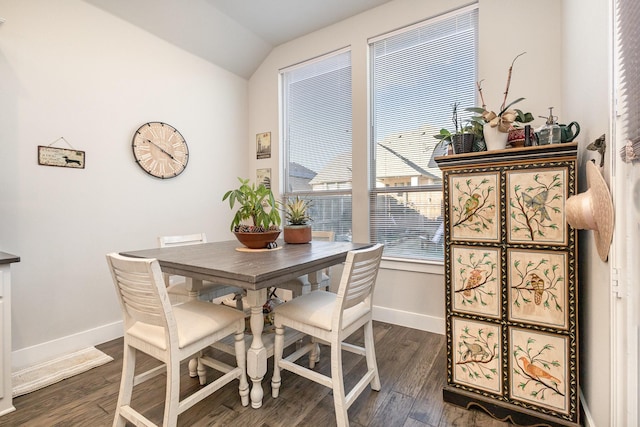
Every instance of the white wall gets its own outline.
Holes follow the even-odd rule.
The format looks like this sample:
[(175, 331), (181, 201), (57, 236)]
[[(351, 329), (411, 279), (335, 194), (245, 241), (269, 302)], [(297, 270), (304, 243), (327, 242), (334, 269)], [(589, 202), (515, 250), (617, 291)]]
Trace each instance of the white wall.
[[(0, 15), (6, 22), (0, 25), (0, 141), (3, 151), (0, 173), (0, 250), (21, 256), (21, 262), (13, 266), (13, 365), (26, 365), (121, 335), (121, 316), (104, 257), (106, 252), (154, 247), (158, 235), (206, 231), (210, 240), (226, 240), (232, 237), (228, 230), (232, 212), (221, 201), (223, 192), (236, 185), (236, 176), (248, 175), (247, 122), (247, 82), (82, 1), (2, 0)], [(134, 131), (146, 121), (162, 121), (175, 125), (189, 143), (190, 159), (185, 173), (165, 182), (148, 176), (134, 162), (130, 146)], [(50, 144), (61, 137), (86, 154), (85, 170), (38, 166), (37, 146)], [(62, 140), (54, 146), (68, 148)]]
[[(366, 176), (368, 153), (368, 39), (443, 13), (467, 4), (464, 0), (449, 1), (439, 0), (397, 0), (275, 48), (249, 80), (250, 113), (249, 118), (249, 134), (272, 131), (272, 159), (255, 160), (255, 140), (250, 143), (251, 170), (268, 167), (272, 168), (274, 188), (280, 188), (282, 159), (279, 149), (280, 132), (278, 118), (279, 98), (278, 71), (283, 68), (349, 46), (352, 54), (353, 114), (353, 210), (354, 214), (353, 231), (354, 241), (368, 241), (368, 201)], [(536, 116), (546, 114), (548, 106), (556, 106), (555, 114), (561, 113), (561, 48), (547, 50), (547, 46), (560, 43), (561, 20), (560, 3), (554, 0), (525, 1), (480, 0), (479, 78), (484, 80), (483, 85), (486, 101), (491, 109), (498, 109), (501, 104), (509, 67), (514, 57), (521, 52), (528, 52), (515, 63), (508, 100), (525, 97), (516, 107), (531, 112)], [(444, 287), (442, 266), (413, 263), (393, 263), (384, 261), (375, 294), (375, 317), (380, 320), (444, 334)], [(543, 16), (551, 27), (536, 25)], [(543, 124), (543, 119), (536, 119), (535, 126)]]
[[(609, 22), (609, 1), (595, 0), (563, 0), (563, 38), (564, 42), (562, 86), (564, 105), (568, 121), (578, 121), (581, 126), (581, 132), (577, 140), (579, 144), (579, 165), (578, 188), (580, 192), (586, 191), (585, 163), (593, 158), (599, 166), (600, 156), (586, 150), (586, 146), (605, 133), (608, 147), (604, 173), (605, 180), (610, 183), (610, 164), (613, 147), (610, 131), (611, 104), (610, 89), (611, 76), (610, 65), (612, 31)], [(595, 426), (612, 426), (610, 417), (612, 392), (611, 385), (611, 309), (612, 297), (609, 264), (602, 262), (599, 258), (591, 231), (579, 231), (579, 265), (578, 278), (580, 285), (580, 356), (581, 386), (590, 415), (590, 422)]]
[[(2, 0), (0, 15), (6, 22), (0, 25), (0, 141), (4, 159), (0, 173), (0, 250), (20, 255), (23, 261), (13, 266), (13, 334), (14, 366), (25, 365), (120, 335), (120, 315), (104, 259), (106, 252), (156, 246), (155, 236), (204, 230), (212, 241), (229, 239), (230, 210), (219, 200), (225, 190), (235, 186), (235, 176), (255, 177), (255, 168), (272, 167), (274, 188), (279, 188), (278, 69), (350, 45), (353, 59), (354, 200), (356, 209), (355, 241), (368, 239), (366, 179), (368, 97), (367, 86), (367, 39), (468, 3), (463, 0), (398, 0), (274, 49), (248, 83), (82, 1)], [(607, 2), (570, 0), (481, 0), (479, 73), (490, 108), (501, 102), (509, 65), (516, 53), (528, 52), (516, 62), (509, 98), (527, 97), (518, 107), (541, 116), (552, 105), (562, 121), (578, 120), (583, 126), (580, 148), (606, 130), (606, 68), (592, 65), (605, 60), (607, 30), (603, 26)], [(582, 385), (597, 426), (609, 425), (608, 300), (608, 269), (597, 261), (588, 233), (580, 254), (583, 309), (583, 321)], [(439, 332), (444, 330), (444, 289), (441, 266), (385, 262), (376, 293), (376, 317), (383, 320)], [(158, 120), (175, 125), (186, 138), (192, 155), (187, 170), (180, 177), (164, 182), (149, 177), (134, 164), (130, 147), (131, 135), (141, 123)], [(86, 151), (87, 166), (83, 171), (37, 166), (37, 145), (48, 145), (62, 136), (77, 149)], [(272, 131), (272, 159), (255, 161), (255, 133)]]

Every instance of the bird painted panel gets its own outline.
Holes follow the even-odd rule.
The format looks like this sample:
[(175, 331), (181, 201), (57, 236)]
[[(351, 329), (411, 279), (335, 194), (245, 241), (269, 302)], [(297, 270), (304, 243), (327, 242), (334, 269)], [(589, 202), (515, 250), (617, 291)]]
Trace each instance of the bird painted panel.
[(568, 329), (568, 318), (567, 301), (568, 297), (567, 262), (567, 253), (563, 252), (524, 250), (507, 249), (508, 275), (509, 321), (520, 321), (541, 326), (546, 326), (563, 329)]
[(499, 207), (499, 173), (467, 174), (460, 176), (450, 173), (449, 178), (450, 196), (448, 206), (449, 212), (450, 234), (452, 240), (490, 241), (497, 242), (500, 236)]
[(499, 394), (502, 394), (502, 358), (501, 353), (502, 343), (500, 326), (489, 323), (472, 321), (465, 319), (452, 317), (454, 355), (453, 381), (457, 383)]
[(512, 327), (509, 331), (510, 341), (509, 361), (511, 369), (510, 394), (513, 399), (558, 411), (565, 414), (569, 413), (569, 387), (567, 379), (567, 372), (568, 338), (560, 335), (534, 331)]
[(546, 168), (528, 172), (524, 170), (516, 170), (508, 171), (506, 175), (508, 192), (507, 209), (507, 219), (508, 239), (509, 243), (533, 243), (565, 245), (567, 241), (567, 228), (564, 214), (567, 195), (566, 180), (567, 168)]
[(452, 254), (450, 258), (451, 264), (451, 271), (453, 286), (451, 286), (453, 310), (473, 314), (477, 314), (497, 318), (501, 316), (501, 281), (500, 266), (501, 252), (499, 248), (479, 248), (451, 245)]

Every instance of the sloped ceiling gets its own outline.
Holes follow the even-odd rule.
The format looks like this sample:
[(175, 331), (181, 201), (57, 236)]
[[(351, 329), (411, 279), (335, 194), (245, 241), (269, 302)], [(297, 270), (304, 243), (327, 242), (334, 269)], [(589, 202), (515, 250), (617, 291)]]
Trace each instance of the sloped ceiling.
[(177, 46), (244, 78), (248, 79), (273, 48), (281, 44), (393, 0), (187, 0), (84, 0)]

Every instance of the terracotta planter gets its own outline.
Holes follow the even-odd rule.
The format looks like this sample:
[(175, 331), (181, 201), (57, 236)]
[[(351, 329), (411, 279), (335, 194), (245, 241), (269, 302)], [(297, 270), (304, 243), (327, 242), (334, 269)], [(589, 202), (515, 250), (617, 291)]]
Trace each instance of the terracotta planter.
[(278, 237), (280, 233), (280, 229), (276, 231), (256, 232), (257, 233), (245, 232), (234, 232), (234, 234), (240, 243), (251, 249), (261, 249), (266, 248), (269, 243), (275, 242)]
[(310, 225), (285, 225), (284, 228), (284, 241), (287, 243), (297, 244), (308, 243), (312, 240), (312, 234)]

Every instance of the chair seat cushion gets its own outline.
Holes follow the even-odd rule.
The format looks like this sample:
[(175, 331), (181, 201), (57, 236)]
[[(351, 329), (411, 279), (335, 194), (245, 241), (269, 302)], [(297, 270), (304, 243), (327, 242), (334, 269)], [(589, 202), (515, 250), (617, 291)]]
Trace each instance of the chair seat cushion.
[[(173, 313), (177, 324), (178, 342), (179, 348), (183, 348), (242, 319), (244, 325), (244, 312), (220, 305), (201, 301), (190, 301), (173, 306)], [(128, 329), (126, 333), (165, 351), (168, 347), (163, 327), (136, 322)]]
[[(276, 307), (274, 311), (275, 313), (276, 325), (278, 325), (278, 319), (279, 315), (290, 319), (296, 322), (303, 323), (329, 331), (331, 331), (331, 323), (333, 314), (337, 299), (337, 295), (333, 293), (324, 291), (316, 291), (293, 299)], [(363, 302), (344, 311), (342, 327), (345, 328), (355, 321), (368, 313), (370, 309), (368, 305)]]

